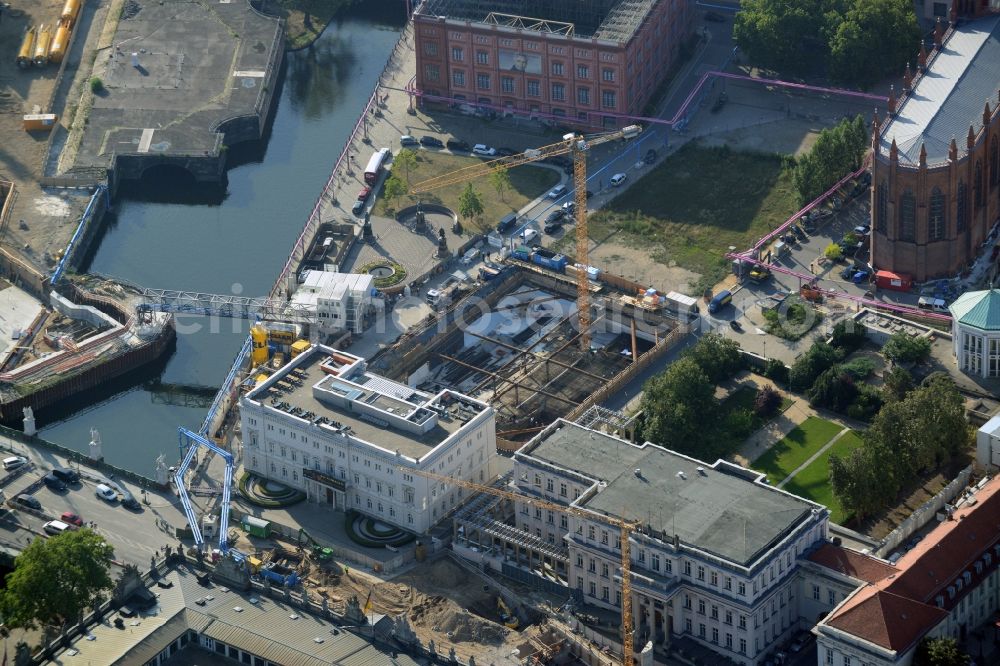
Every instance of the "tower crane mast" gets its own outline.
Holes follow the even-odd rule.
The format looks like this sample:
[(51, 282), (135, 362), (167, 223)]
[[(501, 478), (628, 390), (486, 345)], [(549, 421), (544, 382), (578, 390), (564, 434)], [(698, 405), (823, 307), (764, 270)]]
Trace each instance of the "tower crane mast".
[(638, 527), (638, 523), (590, 511), (577, 507), (560, 504), (491, 486), (481, 484), (408, 467), (399, 467), (403, 471), (444, 483), (514, 501), (520, 501), (541, 509), (572, 515), (587, 520), (596, 520), (620, 529), (622, 582), (622, 626), (623, 666), (633, 666), (633, 636), (634, 632), (632, 621), (630, 534)]
[(589, 352), (591, 318), (587, 271), (589, 253), (586, 204), (587, 154), (591, 148), (615, 140), (627, 140), (638, 136), (642, 131), (641, 125), (630, 125), (619, 130), (587, 136), (570, 133), (564, 135), (561, 141), (510, 156), (471, 165), (415, 184), (410, 190), (410, 194), (418, 194), (484, 177), (499, 170), (543, 160), (552, 157), (571, 154), (573, 165), (574, 199), (574, 213), (576, 225), (576, 261), (581, 267), (576, 270), (577, 280), (577, 302), (581, 349)]

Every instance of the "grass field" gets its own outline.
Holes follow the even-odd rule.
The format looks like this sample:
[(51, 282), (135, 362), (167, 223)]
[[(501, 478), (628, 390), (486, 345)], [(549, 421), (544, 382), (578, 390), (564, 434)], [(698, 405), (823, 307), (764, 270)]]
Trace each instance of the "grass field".
[(610, 241), (633, 247), (649, 248), (654, 259), (665, 264), (673, 263), (702, 275), (697, 292), (722, 280), (729, 271), (729, 263), (724, 256), (730, 245), (744, 250), (755, 240), (776, 227), (797, 210), (797, 194), (780, 156), (730, 151), (724, 148), (710, 148), (688, 143), (641, 179), (606, 208), (589, 217), (590, 238), (598, 242)]
[(775, 485), (781, 482), (793, 471), (814, 454), (834, 436), (843, 429), (841, 425), (816, 417), (809, 417), (750, 465), (752, 469), (765, 473), (769, 481)]
[[(479, 223), (461, 223), (470, 231), (487, 231), (495, 227), (497, 222), (505, 215), (518, 210), (556, 185), (561, 178), (558, 172), (548, 168), (525, 165), (513, 168), (509, 172), (512, 188), (501, 198), (487, 178), (473, 180), (473, 187), (482, 196), (484, 213)], [(479, 158), (461, 156), (430, 150), (417, 150), (417, 166), (409, 173), (409, 183), (414, 184), (481, 162)], [(467, 184), (463, 182), (419, 195), (419, 201), (445, 205), (457, 213), (459, 209), (459, 196)], [(387, 215), (387, 210), (404, 208), (419, 202), (416, 195), (407, 195), (391, 202), (380, 196), (373, 210), (376, 215)], [(401, 173), (399, 177), (406, 181), (405, 174)]]
[(850, 517), (845, 514), (834, 494), (829, 481), (829, 460), (832, 455), (845, 456), (861, 445), (861, 439), (854, 431), (847, 433), (808, 466), (802, 470), (783, 486), (784, 490), (827, 506), (831, 512), (831, 521), (838, 524), (842, 524)]

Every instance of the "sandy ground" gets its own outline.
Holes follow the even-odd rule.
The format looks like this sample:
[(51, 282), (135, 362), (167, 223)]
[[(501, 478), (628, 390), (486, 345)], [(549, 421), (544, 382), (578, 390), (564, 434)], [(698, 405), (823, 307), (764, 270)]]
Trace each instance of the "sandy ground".
[(696, 273), (678, 266), (673, 262), (668, 266), (653, 259), (649, 251), (615, 243), (611, 240), (593, 246), (589, 251), (590, 262), (611, 273), (626, 277), (640, 283), (663, 289), (674, 290), (686, 293), (691, 285), (701, 277)]

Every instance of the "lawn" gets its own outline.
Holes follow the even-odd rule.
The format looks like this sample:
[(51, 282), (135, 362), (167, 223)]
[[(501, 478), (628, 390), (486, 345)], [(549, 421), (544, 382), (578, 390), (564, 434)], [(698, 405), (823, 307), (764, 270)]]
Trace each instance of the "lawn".
[(793, 471), (815, 453), (843, 428), (838, 424), (814, 416), (808, 418), (751, 464), (752, 469), (766, 473), (768, 480), (775, 485), (781, 482)]
[[(484, 213), (479, 221), (467, 224), (463, 219), (462, 224), (470, 231), (490, 231), (504, 215), (518, 210), (556, 185), (560, 179), (559, 172), (546, 168), (526, 165), (510, 169), (509, 174), (512, 186), (501, 198), (487, 177), (472, 181), (474, 189), (482, 196)], [(409, 182), (415, 184), (481, 162), (479, 158), (460, 156), (429, 150), (417, 150), (417, 166), (409, 173)], [(443, 204), (458, 213), (459, 197), (466, 184), (462, 182), (419, 195), (419, 201)], [(373, 210), (375, 215), (390, 216), (389, 210), (405, 208), (418, 202), (418, 195), (406, 195), (395, 201), (390, 202), (380, 196)], [(406, 173), (399, 176), (405, 181)]]
[(838, 524), (843, 524), (849, 517), (844, 512), (836, 498), (829, 482), (829, 460), (832, 455), (845, 456), (861, 445), (861, 439), (854, 431), (847, 433), (832, 446), (808, 466), (801, 471), (784, 485), (783, 489), (791, 493), (827, 506), (831, 512), (831, 521)]
[(666, 265), (672, 262), (703, 276), (696, 286), (698, 293), (723, 279), (731, 268), (724, 256), (732, 245), (741, 251), (783, 222), (798, 209), (796, 190), (780, 156), (700, 146), (693, 142), (687, 144), (642, 178), (605, 209), (589, 217), (590, 237), (598, 243), (610, 241), (633, 247), (649, 248), (654, 259)]

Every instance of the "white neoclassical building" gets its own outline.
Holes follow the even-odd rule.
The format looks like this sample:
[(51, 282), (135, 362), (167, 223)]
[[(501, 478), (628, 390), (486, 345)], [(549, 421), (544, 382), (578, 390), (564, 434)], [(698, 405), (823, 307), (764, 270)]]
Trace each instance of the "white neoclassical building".
[(991, 290), (968, 292), (959, 297), (949, 308), (953, 319), (952, 332), (954, 351), (960, 369), (970, 375), (982, 377), (1000, 377), (1000, 290)]

